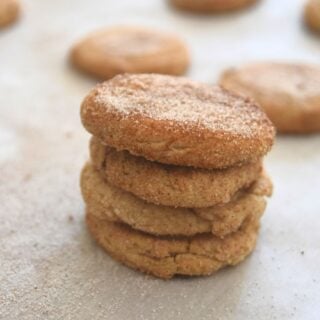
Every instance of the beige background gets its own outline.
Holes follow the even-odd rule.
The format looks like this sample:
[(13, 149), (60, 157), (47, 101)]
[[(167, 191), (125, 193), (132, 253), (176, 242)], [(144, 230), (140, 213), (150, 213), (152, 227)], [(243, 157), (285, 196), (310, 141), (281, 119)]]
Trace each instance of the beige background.
[(191, 49), (193, 64), (189, 74), (193, 78), (214, 83), (220, 71), (225, 67), (254, 59), (267, 59), (320, 61), (320, 39), (307, 33), (301, 25), (302, 0), (262, 0), (258, 6), (237, 14), (215, 17), (200, 17), (178, 13), (159, 0), (93, 0), (89, 1), (69, 0), (25, 0), (23, 17), (17, 25), (0, 32), (0, 286), (0, 319), (237, 319), (320, 319), (320, 135), (305, 137), (280, 137), (265, 163), (275, 183), (275, 192), (264, 218), (258, 245), (254, 254), (237, 268), (225, 270), (209, 278), (193, 279), (177, 279), (167, 282), (147, 277), (126, 268), (113, 261), (95, 245), (88, 235), (83, 222), (84, 209), (78, 186), (79, 171), (88, 156), (87, 143), (89, 137), (79, 122), (79, 105), (82, 98), (95, 82), (69, 68), (65, 57), (72, 43), (86, 32), (101, 26), (124, 22), (172, 30), (184, 37)]

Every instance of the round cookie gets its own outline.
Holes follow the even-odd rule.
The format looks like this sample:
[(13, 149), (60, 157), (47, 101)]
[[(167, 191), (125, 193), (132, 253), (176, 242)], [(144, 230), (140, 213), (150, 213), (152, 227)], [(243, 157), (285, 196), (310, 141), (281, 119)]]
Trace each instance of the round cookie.
[(18, 17), (20, 9), (19, 2), (16, 0), (1, 0), (0, 3), (0, 27), (3, 27), (8, 25), (15, 21)]
[(110, 80), (96, 86), (83, 101), (81, 108), (81, 116), (83, 124), (87, 130), (106, 144), (119, 150), (127, 150), (132, 154), (163, 163), (184, 166), (192, 166), (202, 168), (222, 168), (256, 161), (269, 151), (273, 143), (275, 132), (271, 123), (263, 111), (252, 101), (231, 93), (219, 87), (202, 84), (183, 78), (151, 74), (130, 75), (126, 74), (117, 76)]
[(221, 76), (220, 83), (224, 87), (237, 93), (252, 97), (262, 107), (273, 122), (279, 132), (286, 133), (308, 133), (320, 131), (320, 66), (303, 64), (297, 64), (264, 62), (245, 65), (241, 67), (228, 70)]
[(257, 2), (257, 0), (170, 0), (171, 4), (178, 8), (183, 10), (196, 12), (201, 13), (207, 13), (227, 11), (232, 10), (241, 9), (247, 6)]
[(226, 237), (223, 240), (208, 234), (200, 235), (188, 238), (157, 237), (136, 231), (125, 225), (109, 222), (106, 220), (101, 220), (88, 212), (86, 218), (87, 225), (92, 235), (103, 248), (113, 257), (117, 260), (128, 266), (141, 271), (161, 278), (168, 279), (178, 274), (192, 276), (209, 275), (223, 267), (237, 264), (250, 254), (254, 247), (256, 242), (259, 226), (259, 220), (254, 218), (248, 218), (238, 231)]
[(310, 29), (315, 31), (320, 32), (320, 1), (318, 0), (308, 0), (305, 7), (304, 15), (304, 19), (306, 24)]
[(114, 27), (104, 29), (91, 34), (74, 46), (71, 52), (71, 60), (73, 64), (81, 70), (103, 79), (108, 79), (118, 74), (125, 73), (156, 73), (177, 75), (181, 75), (187, 70), (189, 63), (189, 58), (188, 51), (184, 43), (178, 38), (170, 34), (145, 28), (129, 27)]
[[(81, 175), (81, 188), (82, 194), (87, 206), (88, 211), (100, 219), (106, 219), (113, 222), (123, 222), (135, 229), (156, 235), (179, 235), (188, 236), (200, 233), (211, 233), (222, 238), (229, 234), (239, 229), (245, 219), (249, 216), (261, 217), (265, 209), (266, 203), (263, 196), (270, 195), (272, 188), (270, 180), (265, 177), (260, 177), (261, 183), (255, 183), (249, 190), (239, 192), (235, 198), (229, 203), (222, 206), (217, 206), (208, 208), (198, 209), (175, 208), (150, 204), (129, 193), (115, 187), (103, 180), (98, 171), (95, 170), (91, 164), (87, 164), (84, 168)], [(263, 183), (268, 186), (262, 188)]]
[(108, 182), (141, 198), (149, 202), (159, 205), (193, 208), (200, 207), (209, 207), (217, 204), (230, 202), (230, 200), (238, 190), (249, 187), (253, 182), (259, 178), (262, 169), (262, 165), (261, 161), (246, 164), (238, 168), (238, 166), (220, 170), (197, 169), (189, 167), (172, 166), (146, 160), (141, 157), (132, 156), (128, 151), (117, 151), (113, 148), (101, 144), (97, 138), (92, 138), (90, 145), (91, 160), (94, 165), (105, 177)]

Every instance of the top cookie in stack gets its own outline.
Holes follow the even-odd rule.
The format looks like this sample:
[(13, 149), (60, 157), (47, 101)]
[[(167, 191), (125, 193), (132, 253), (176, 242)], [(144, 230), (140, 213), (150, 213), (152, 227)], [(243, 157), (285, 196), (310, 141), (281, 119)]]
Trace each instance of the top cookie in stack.
[(255, 244), (260, 218), (265, 208), (264, 196), (270, 195), (272, 187), (270, 181), (262, 172), (262, 158), (271, 148), (275, 133), (273, 126), (262, 110), (251, 100), (233, 94), (217, 86), (204, 85), (182, 78), (151, 74), (129, 75), (125, 74), (116, 77), (95, 87), (84, 100), (81, 109), (81, 118), (86, 129), (94, 136), (91, 141), (91, 164), (86, 165), (82, 173), (81, 182), (82, 193), (87, 205), (87, 223), (95, 238), (117, 259), (130, 266), (163, 278), (169, 278), (175, 274), (200, 275), (209, 274), (224, 266), (237, 263), (250, 253)]
[(139, 75), (121, 75), (99, 85), (89, 94), (82, 104), (81, 117), (85, 128), (104, 143), (119, 150), (128, 150), (131, 154), (161, 163), (210, 169), (225, 168), (258, 160), (269, 151), (273, 143), (274, 129), (271, 123), (262, 110), (249, 99), (244, 99), (218, 87), (201, 84), (182, 78), (167, 76), (143, 74)]

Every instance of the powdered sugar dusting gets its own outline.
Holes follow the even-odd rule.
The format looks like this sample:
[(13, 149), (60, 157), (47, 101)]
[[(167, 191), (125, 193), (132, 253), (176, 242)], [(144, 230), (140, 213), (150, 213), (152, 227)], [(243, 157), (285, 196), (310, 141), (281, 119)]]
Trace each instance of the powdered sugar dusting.
[(245, 136), (251, 136), (257, 134), (267, 124), (272, 128), (271, 124), (263, 112), (250, 100), (234, 95), (218, 86), (211, 86), (197, 83), (187, 79), (169, 76), (147, 74), (133, 75), (126, 74), (118, 76), (109, 81), (105, 82), (97, 87), (94, 102), (107, 110), (107, 112), (117, 113), (121, 117), (130, 117), (139, 116), (161, 121), (168, 121), (177, 126), (190, 126), (209, 129), (209, 130), (239, 134)]

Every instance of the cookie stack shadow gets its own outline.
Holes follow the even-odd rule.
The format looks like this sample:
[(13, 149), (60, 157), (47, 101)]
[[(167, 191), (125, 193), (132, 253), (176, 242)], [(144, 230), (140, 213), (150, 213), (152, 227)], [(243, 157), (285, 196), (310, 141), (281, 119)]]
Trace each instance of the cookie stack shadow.
[[(119, 148), (114, 144), (116, 132), (110, 139), (105, 137), (105, 132), (99, 129), (105, 125), (112, 128), (112, 120), (101, 126), (103, 114), (97, 115), (97, 110), (102, 113), (100, 106), (96, 108), (102, 97), (113, 101), (106, 92), (106, 88), (98, 87), (82, 104), (82, 120), (85, 126), (93, 135), (90, 142), (90, 161), (84, 167), (81, 174), (81, 188), (87, 211), (86, 219), (89, 230), (97, 241), (115, 259), (131, 267), (161, 278), (170, 278), (177, 274), (192, 276), (208, 275), (225, 266), (237, 264), (250, 254), (254, 248), (257, 239), (260, 221), (266, 207), (266, 198), (272, 194), (272, 184), (263, 169), (262, 156), (273, 143), (258, 154), (256, 150), (245, 156), (246, 160), (224, 167), (207, 169), (202, 167), (179, 165), (172, 163), (156, 161), (153, 156), (141, 149), (139, 155), (129, 152), (130, 148)], [(147, 81), (151, 87), (154, 79), (142, 75), (138, 80), (129, 78), (125, 80), (126, 86)], [(182, 87), (190, 92), (190, 83), (182, 83)], [(232, 146), (227, 146), (225, 156), (232, 153)], [(115, 108), (107, 111), (115, 114), (121, 111)], [(116, 85), (112, 79), (106, 86)], [(97, 123), (91, 119), (96, 116), (100, 119)], [(162, 75), (161, 81), (169, 79)], [(221, 94), (219, 87), (216, 94)], [(233, 163), (226, 158), (226, 163)], [(141, 119), (141, 126), (145, 125)]]

